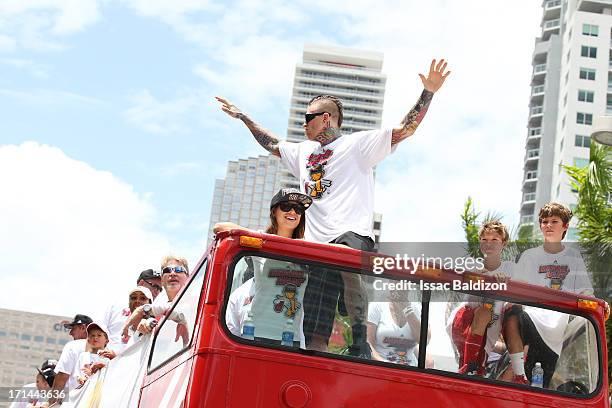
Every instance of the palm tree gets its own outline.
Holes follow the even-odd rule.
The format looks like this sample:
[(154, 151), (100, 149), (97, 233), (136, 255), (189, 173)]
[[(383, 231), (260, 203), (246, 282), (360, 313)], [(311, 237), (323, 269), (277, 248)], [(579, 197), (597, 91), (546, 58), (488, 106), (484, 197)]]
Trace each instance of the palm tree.
[[(609, 303), (612, 297), (612, 214), (612, 148), (594, 143), (590, 144), (590, 160), (587, 167), (563, 166), (572, 181), (572, 186), (578, 197), (575, 213), (578, 219), (577, 225), (579, 241), (584, 250), (585, 261), (590, 272), (596, 296), (605, 300)], [(612, 320), (607, 320), (606, 324), (608, 351), (612, 345)], [(608, 355), (608, 378), (612, 378), (612, 355)]]

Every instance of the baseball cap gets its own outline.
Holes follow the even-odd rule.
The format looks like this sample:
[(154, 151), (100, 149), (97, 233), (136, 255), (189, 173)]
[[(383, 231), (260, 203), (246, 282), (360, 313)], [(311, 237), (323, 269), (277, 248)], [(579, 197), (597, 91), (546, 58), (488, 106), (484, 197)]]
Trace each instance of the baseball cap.
[(69, 328), (75, 325), (82, 324), (89, 324), (93, 321), (92, 320), (89, 316), (81, 314), (77, 314), (71, 323), (66, 323), (65, 322), (64, 327)]
[(89, 333), (89, 331), (94, 328), (97, 328), (102, 331), (106, 334), (107, 338), (109, 337), (109, 332), (105, 324), (104, 324), (100, 322), (93, 322), (88, 324), (87, 329), (88, 335)]
[(152, 269), (147, 269), (143, 271), (142, 271), (139, 276), (137, 280), (137, 284), (140, 280), (147, 280), (152, 279), (159, 278), (162, 276), (159, 272)]
[(140, 292), (144, 294), (150, 301), (153, 301), (153, 297), (151, 292), (148, 288), (141, 286), (137, 286), (129, 292), (129, 296), (130, 295), (135, 292)]
[(271, 209), (277, 205), (282, 202), (290, 202), (288, 201), (296, 202), (303, 205), (307, 209), (312, 203), (312, 199), (298, 190), (294, 188), (282, 188), (275, 194), (271, 201), (270, 206)]
[(49, 360), (45, 360), (42, 364), (39, 371), (44, 371), (50, 368), (54, 369), (57, 364), (57, 360), (53, 359), (47, 359)]
[(52, 387), (55, 376), (54, 370), (58, 360), (48, 359), (43, 362), (40, 369), (37, 368), (38, 373), (42, 376), (49, 385)]

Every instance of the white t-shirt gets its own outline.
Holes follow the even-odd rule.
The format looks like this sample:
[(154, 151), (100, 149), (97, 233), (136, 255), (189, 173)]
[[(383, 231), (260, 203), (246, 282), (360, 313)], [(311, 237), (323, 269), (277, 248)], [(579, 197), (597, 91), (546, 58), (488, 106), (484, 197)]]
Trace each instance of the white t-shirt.
[(118, 353), (124, 350), (127, 344), (122, 342), (121, 335), (122, 331), (128, 318), (131, 313), (129, 307), (125, 307), (120, 304), (114, 304), (107, 309), (101, 322), (107, 326), (109, 337), (109, 343), (106, 347)]
[(86, 350), (86, 339), (80, 339), (68, 342), (64, 347), (55, 369), (55, 373), (64, 373), (70, 376), (66, 385), (69, 391), (75, 388), (78, 384), (77, 377), (78, 377), (76, 368), (80, 354)]
[[(368, 322), (377, 325), (375, 349), (383, 358), (390, 362), (412, 366), (416, 366), (418, 361), (415, 352), (420, 333), (413, 333), (407, 321), (403, 327), (399, 327), (393, 319), (390, 308), (389, 302), (370, 302), (368, 308)], [(410, 302), (411, 306), (420, 319), (421, 305), (417, 302)]]
[[(503, 319), (502, 312), (506, 302), (498, 300), (493, 300), (492, 320), (487, 327), (486, 334), (486, 340), (484, 349), (487, 354), (490, 354), (494, 348), (502, 329), (502, 323)], [(463, 302), (451, 312), (447, 322), (447, 330), (450, 337), (453, 322), (456, 315), (460, 308), (467, 306), (475, 308), (483, 305), (483, 297), (473, 296), (470, 295), (467, 302)], [(479, 272), (485, 275), (492, 275), (501, 272), (509, 278), (513, 277), (515, 267), (516, 267), (515, 263), (510, 261), (502, 261), (499, 267), (493, 271), (484, 270)]]
[(308, 140), (300, 143), (281, 142), (279, 146), (282, 161), (286, 164), (290, 171), (299, 181), (301, 191), (313, 198), (313, 204), (307, 211), (305, 237), (309, 240), (326, 243), (331, 241), (346, 232), (351, 231), (360, 235), (373, 237), (372, 228), (372, 221), (374, 206), (374, 184), (373, 167), (393, 151), (391, 144), (391, 129), (380, 129), (344, 135), (324, 147), (318, 142)]
[(231, 333), (237, 336), (241, 336), (241, 330), (243, 323), (247, 316), (251, 308), (252, 297), (250, 293), (253, 284), (254, 278), (249, 279), (235, 290), (231, 294), (228, 301), (228, 305), (226, 311), (226, 324)]
[(303, 332), (303, 299), (308, 277), (307, 272), (298, 265), (287, 262), (270, 259), (254, 258), (254, 262), (262, 265), (255, 267), (253, 284), (249, 293), (252, 297), (251, 308), (252, 316), (255, 326), (255, 337), (261, 337), (274, 340), (281, 340), (283, 330), (288, 319), (293, 317), (294, 323), (294, 341), (300, 341), (301, 347), (305, 348), (305, 342)]
[[(563, 249), (560, 253), (552, 254), (544, 251), (542, 246), (529, 249), (523, 252), (516, 267), (514, 279), (541, 286), (581, 294), (593, 294), (593, 289), (585, 265), (579, 252), (565, 244)], [(562, 348), (564, 332), (567, 326), (569, 318), (567, 314), (545, 309), (530, 307), (525, 306), (524, 310), (529, 315), (542, 339), (552, 351), (560, 355)]]

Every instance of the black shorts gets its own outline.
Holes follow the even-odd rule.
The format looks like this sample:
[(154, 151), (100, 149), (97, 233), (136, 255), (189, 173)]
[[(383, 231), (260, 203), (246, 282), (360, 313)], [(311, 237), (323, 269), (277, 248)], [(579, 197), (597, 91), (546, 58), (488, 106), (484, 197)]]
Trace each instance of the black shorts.
[(514, 305), (506, 313), (504, 320), (513, 315), (517, 315), (519, 326), (519, 332), (524, 344), (529, 346), (525, 363), (525, 374), (530, 383), (532, 371), (535, 366), (536, 362), (540, 362), (544, 372), (544, 377), (543, 382), (544, 388), (548, 388), (552, 377), (554, 373), (559, 356), (552, 350), (548, 346), (541, 337), (529, 315), (519, 305)]
[[(311, 267), (309, 273), (308, 282), (305, 291), (303, 303), (304, 305), (304, 321), (303, 328), (307, 346), (314, 335), (322, 337), (328, 341), (332, 331), (339, 297), (343, 297), (344, 285), (340, 271), (317, 267)], [(373, 239), (348, 231), (329, 243), (343, 244), (352, 248), (367, 251), (373, 251), (374, 247)]]

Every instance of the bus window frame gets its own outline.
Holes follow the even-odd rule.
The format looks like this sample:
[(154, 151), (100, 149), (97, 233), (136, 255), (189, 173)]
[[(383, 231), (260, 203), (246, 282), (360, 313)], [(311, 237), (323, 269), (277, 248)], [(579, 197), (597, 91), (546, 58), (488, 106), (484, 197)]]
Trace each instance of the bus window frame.
[[(352, 356), (271, 344), (259, 343), (236, 336), (228, 329), (225, 318), (229, 299), (232, 289), (235, 267), (240, 260), (247, 256), (252, 256), (290, 262), (298, 264), (351, 272), (361, 275), (391, 280), (424, 280), (428, 282), (436, 281), (426, 276), (400, 277), (385, 273), (375, 274), (367, 269), (359, 269), (346, 266), (296, 258), (262, 250), (246, 250), (235, 253), (226, 273), (226, 285), (223, 296), (223, 307), (219, 316), (220, 326), (230, 339), (240, 344), (244, 345), (294, 353), (307, 356), (315, 356), (388, 368), (396, 370), (433, 374), (468, 381), (472, 380), (490, 385), (501, 386), (526, 391), (532, 391), (560, 397), (567, 397), (580, 400), (595, 398), (600, 392), (603, 385), (603, 373), (601, 332), (597, 322), (593, 317), (583, 311), (557, 307), (543, 306), (534, 302), (527, 302), (511, 296), (501, 296), (493, 292), (486, 297), (496, 300), (560, 312), (573, 316), (580, 316), (587, 320), (595, 329), (598, 360), (598, 376), (596, 388), (590, 394), (577, 394), (551, 389), (542, 389), (520, 384), (477, 376), (469, 376), (465, 374), (431, 368), (425, 368), (425, 362), (427, 351), (427, 341), (421, 343), (421, 339), (427, 339), (427, 332), (429, 328), (429, 305), (431, 301), (431, 290), (418, 290), (421, 294), (421, 331), (419, 337), (419, 353), (417, 366), (409, 366), (399, 365), (395, 363), (364, 359)], [(451, 292), (480, 296), (477, 291), (453, 290)]]
[[(202, 290), (204, 287), (210, 262), (208, 255), (199, 266), (194, 274), (189, 279), (172, 305), (158, 325), (153, 337), (147, 363), (147, 370), (146, 374), (149, 375), (162, 368), (188, 350), (192, 348), (193, 342), (196, 336), (196, 328), (198, 324), (201, 312), (201, 306), (203, 301)], [(188, 344), (164, 360), (156, 366), (151, 369), (151, 365), (158, 335), (168, 319), (168, 316), (172, 313), (183, 297), (199, 273), (203, 273), (202, 282), (202, 286), (200, 289), (200, 294), (196, 308), (196, 312), (194, 320), (194, 324)]]

